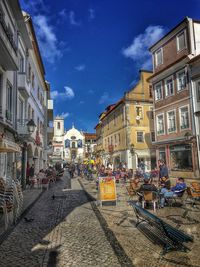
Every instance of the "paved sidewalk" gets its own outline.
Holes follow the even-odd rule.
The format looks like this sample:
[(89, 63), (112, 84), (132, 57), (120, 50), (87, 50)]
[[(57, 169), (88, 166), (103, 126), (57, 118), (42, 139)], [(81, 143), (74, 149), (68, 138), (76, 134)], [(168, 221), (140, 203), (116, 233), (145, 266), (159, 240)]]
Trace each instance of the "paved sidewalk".
[[(30, 221), (21, 220), (9, 236), (0, 247), (0, 262), (1, 266), (10, 267), (38, 267), (42, 266), (47, 267), (53, 266), (60, 267), (108, 267), (133, 266), (123, 254), (124, 259), (119, 259), (112, 247), (97, 217), (87, 196), (76, 179), (72, 179), (71, 186), (68, 177), (64, 177), (61, 181), (56, 183), (50, 190), (46, 191), (29, 211), (26, 216)], [(123, 265), (121, 263), (122, 261), (128, 263)]]
[[(165, 220), (170, 224), (184, 231), (189, 234), (194, 236), (194, 242), (187, 245), (191, 250), (189, 253), (177, 252), (171, 252), (162, 257), (161, 254), (162, 248), (154, 244), (148, 239), (135, 227), (136, 219), (135, 215), (131, 207), (126, 203), (129, 198), (125, 187), (121, 183), (117, 185), (117, 195), (118, 197), (117, 206), (109, 206), (103, 205), (103, 207), (97, 206), (98, 209), (112, 231), (123, 248), (126, 254), (132, 261), (134, 266), (139, 267), (144, 267), (148, 266), (157, 267), (200, 267), (200, 255), (199, 251), (200, 241), (200, 205), (194, 208), (189, 205), (181, 207), (166, 207), (163, 209), (159, 209), (156, 213), (157, 216)], [(78, 178), (83, 185), (86, 191), (95, 198), (97, 197), (96, 185), (94, 181), (88, 181), (83, 178)]]
[[(35, 189), (27, 189), (23, 191), (23, 204), (22, 209), (21, 216), (33, 205), (42, 194), (43, 193), (42, 189), (37, 189), (33, 188)], [(0, 224), (0, 242), (3, 238), (4, 240), (4, 236), (7, 236), (8, 232), (15, 226), (13, 225), (9, 225), (7, 231), (5, 231), (4, 220), (2, 216), (1, 215)], [(8, 214), (8, 216), (12, 216), (10, 215)]]

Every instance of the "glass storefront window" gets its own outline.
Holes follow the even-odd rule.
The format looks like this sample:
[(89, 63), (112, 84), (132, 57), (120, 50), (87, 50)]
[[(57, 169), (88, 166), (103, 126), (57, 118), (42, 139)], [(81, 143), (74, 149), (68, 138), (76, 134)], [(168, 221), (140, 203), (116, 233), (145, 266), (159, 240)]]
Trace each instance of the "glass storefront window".
[(193, 169), (192, 162), (192, 157), (191, 146), (189, 145), (176, 145), (174, 146), (170, 146), (170, 153), (171, 169), (174, 170), (185, 170), (183, 171), (191, 170)]
[(161, 148), (159, 148), (159, 159), (165, 160), (163, 161), (166, 162), (166, 157), (165, 148), (163, 147)]

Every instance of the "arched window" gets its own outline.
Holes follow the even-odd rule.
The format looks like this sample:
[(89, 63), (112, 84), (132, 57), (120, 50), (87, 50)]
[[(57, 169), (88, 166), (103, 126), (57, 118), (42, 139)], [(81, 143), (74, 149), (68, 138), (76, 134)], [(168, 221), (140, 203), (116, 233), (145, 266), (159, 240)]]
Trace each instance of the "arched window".
[(75, 148), (76, 147), (75, 142), (72, 142), (72, 148)]

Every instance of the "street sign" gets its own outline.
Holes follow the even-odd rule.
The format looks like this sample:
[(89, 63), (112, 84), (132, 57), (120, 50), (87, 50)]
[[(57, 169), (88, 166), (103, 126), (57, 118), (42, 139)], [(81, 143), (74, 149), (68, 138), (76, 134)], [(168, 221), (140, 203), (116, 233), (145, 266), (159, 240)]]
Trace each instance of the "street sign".
[(102, 207), (102, 202), (109, 201), (115, 201), (115, 203), (117, 199), (116, 192), (116, 188), (115, 177), (111, 176), (109, 178), (109, 176), (107, 177), (100, 177), (98, 178), (99, 182), (98, 193), (98, 199), (100, 202)]

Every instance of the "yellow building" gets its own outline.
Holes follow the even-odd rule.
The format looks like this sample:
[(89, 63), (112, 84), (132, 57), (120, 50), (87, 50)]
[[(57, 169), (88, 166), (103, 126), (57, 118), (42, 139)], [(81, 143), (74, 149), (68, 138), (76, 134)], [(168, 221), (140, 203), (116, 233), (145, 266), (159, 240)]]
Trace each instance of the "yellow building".
[(147, 81), (147, 78), (151, 76), (152, 72), (141, 70), (140, 73), (140, 79), (136, 86), (124, 94), (124, 97), (115, 104), (108, 106), (100, 118), (100, 123), (96, 126), (97, 134), (102, 141), (103, 153), (102, 153), (104, 165), (110, 162), (116, 167), (120, 165), (120, 163), (126, 163), (128, 168), (136, 169), (139, 163), (143, 161), (147, 170), (151, 169), (155, 164), (155, 151), (152, 147), (152, 140), (154, 141), (153, 107), (153, 103), (151, 91), (151, 87)]

